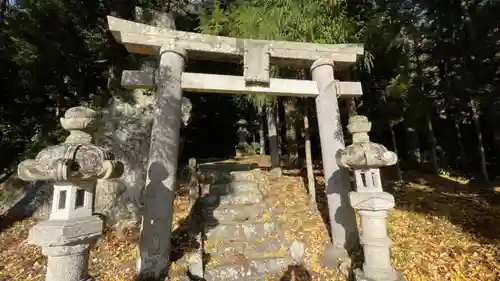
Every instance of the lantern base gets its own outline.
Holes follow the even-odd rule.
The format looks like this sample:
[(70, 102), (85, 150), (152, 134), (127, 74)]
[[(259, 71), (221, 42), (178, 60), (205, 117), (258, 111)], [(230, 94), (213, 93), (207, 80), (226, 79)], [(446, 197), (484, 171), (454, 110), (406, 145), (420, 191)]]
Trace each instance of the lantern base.
[(49, 247), (69, 245), (82, 244), (95, 240), (101, 235), (103, 228), (103, 222), (98, 216), (92, 216), (88, 217), (66, 220), (47, 220), (37, 223), (30, 231), (28, 241), (33, 244), (43, 247)]
[(365, 276), (362, 270), (358, 268), (359, 269), (354, 269), (354, 280), (357, 281), (406, 281), (406, 280), (403, 275), (402, 275), (399, 273), (397, 273), (396, 279), (392, 278), (390, 280), (388, 279), (373, 279)]

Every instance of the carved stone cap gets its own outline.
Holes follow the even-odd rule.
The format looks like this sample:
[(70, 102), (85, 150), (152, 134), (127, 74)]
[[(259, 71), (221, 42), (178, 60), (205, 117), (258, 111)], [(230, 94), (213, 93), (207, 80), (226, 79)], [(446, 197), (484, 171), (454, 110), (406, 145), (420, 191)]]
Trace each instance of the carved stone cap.
[(94, 110), (84, 107), (74, 107), (67, 110), (63, 118), (60, 119), (62, 127), (70, 132), (70, 134), (63, 143), (43, 149), (34, 159), (28, 159), (20, 163), (18, 167), (18, 174), (21, 179), (28, 181), (35, 181), (39, 180), (52, 181), (70, 181), (74, 182), (89, 181), (94, 181), (98, 179), (106, 179), (118, 177), (123, 173), (124, 168), (122, 163), (114, 160), (114, 155), (107, 149), (96, 146), (92, 144), (92, 134), (96, 128), (97, 114)]
[(336, 158), (337, 164), (341, 167), (353, 169), (360, 169), (377, 168), (394, 165), (397, 161), (397, 155), (393, 152), (389, 151), (381, 144), (370, 142), (368, 134), (371, 128), (371, 122), (369, 122), (366, 116), (357, 115), (350, 118), (348, 128), (349, 132), (353, 135), (353, 143), (344, 149), (337, 152)]
[(248, 124), (248, 122), (246, 120), (242, 119), (240, 119), (236, 124), (236, 125), (241, 126), (247, 126)]

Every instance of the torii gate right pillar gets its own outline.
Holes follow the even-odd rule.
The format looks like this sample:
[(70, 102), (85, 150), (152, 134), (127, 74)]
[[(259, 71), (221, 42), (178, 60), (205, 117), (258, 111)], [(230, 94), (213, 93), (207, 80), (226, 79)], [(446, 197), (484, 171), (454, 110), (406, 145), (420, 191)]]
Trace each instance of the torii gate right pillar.
[(318, 83), (319, 94), (316, 98), (316, 104), (323, 166), (325, 181), (325, 189), (327, 197), (332, 241), (325, 249), (323, 264), (329, 267), (337, 267), (339, 263), (349, 258), (348, 252), (358, 244), (358, 236), (354, 211), (350, 205), (348, 195), (351, 190), (347, 170), (341, 168), (337, 165), (335, 157), (336, 153), (345, 147), (338, 103), (334, 77), (334, 64), (333, 60), (327, 59), (319, 59), (311, 65), (312, 79)]

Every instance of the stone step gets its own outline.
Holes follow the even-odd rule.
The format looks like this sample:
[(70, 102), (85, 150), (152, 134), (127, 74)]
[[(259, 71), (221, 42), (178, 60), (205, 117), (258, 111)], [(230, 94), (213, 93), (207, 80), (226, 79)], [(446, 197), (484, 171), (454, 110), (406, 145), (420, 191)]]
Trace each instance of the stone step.
[(253, 182), (257, 180), (257, 179), (254, 173), (250, 171), (234, 171), (230, 173), (230, 175), (232, 182)]
[(250, 222), (240, 223), (224, 224), (220, 224), (214, 227), (208, 226), (205, 227), (205, 231), (207, 240), (216, 241), (229, 240), (248, 239), (252, 239), (269, 236), (278, 236), (280, 235), (277, 224), (271, 220), (267, 222)]
[(262, 204), (240, 204), (238, 205), (222, 205), (215, 208), (205, 208), (202, 213), (203, 221), (210, 222), (215, 221), (219, 223), (244, 222), (247, 221), (254, 221), (263, 219), (266, 213), (270, 217), (270, 210)]
[(212, 171), (200, 171), (200, 175), (199, 179), (201, 183), (212, 184), (218, 184), (229, 183), (233, 180), (232, 179), (231, 175), (229, 173)]
[(226, 205), (249, 204), (257, 204), (263, 202), (263, 195), (259, 192), (245, 192), (247, 193), (242, 193), (223, 195), (207, 195), (201, 198), (201, 203), (204, 208), (211, 208), (209, 207), (215, 208), (221, 205)]
[(279, 258), (249, 259), (243, 257), (239, 259), (233, 258), (232, 263), (222, 264), (212, 267), (207, 267), (204, 274), (205, 281), (227, 281), (240, 280), (238, 281), (247, 280), (266, 280), (262, 279), (267, 275), (282, 271), (286, 266), (285, 258), (277, 257)]
[(223, 261), (237, 253), (241, 253), (249, 259), (258, 259), (276, 257), (284, 257), (286, 251), (285, 246), (280, 237), (263, 237), (265, 238), (247, 240), (227, 241), (222, 241), (218, 243), (206, 244), (204, 252), (210, 254), (211, 259), (219, 260)]
[(270, 186), (265, 184), (264, 177), (264, 176), (261, 170), (253, 170), (255, 171), (247, 172), (232, 172), (231, 175), (230, 174), (233, 183), (235, 182), (246, 183), (250, 182), (254, 183), (258, 185), (259, 189), (263, 194), (267, 194), (270, 190)]
[(252, 182), (233, 182), (226, 184), (218, 184), (206, 185), (202, 187), (202, 194), (213, 195), (220, 195), (218, 196), (233, 194), (251, 193), (256, 192), (261, 192), (259, 184)]

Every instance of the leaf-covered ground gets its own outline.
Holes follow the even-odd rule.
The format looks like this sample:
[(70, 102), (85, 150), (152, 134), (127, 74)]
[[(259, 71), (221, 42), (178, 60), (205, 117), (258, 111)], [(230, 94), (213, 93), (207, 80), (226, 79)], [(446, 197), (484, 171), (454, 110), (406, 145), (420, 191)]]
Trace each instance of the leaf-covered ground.
[[(461, 184), (448, 179), (407, 175), (405, 185), (386, 185), (396, 197), (396, 209), (392, 211), (389, 220), (390, 237), (393, 241), (392, 258), (394, 265), (401, 271), (408, 281), (498, 281), (500, 274), (500, 201), (497, 194), (480, 192), (473, 186)], [(345, 280), (344, 275), (340, 272), (321, 267), (319, 262), (323, 248), (328, 240), (328, 232), (324, 222), (326, 211), (326, 197), (322, 196), (324, 180), (320, 174), (316, 176), (317, 183), (318, 205), (310, 205), (302, 173), (295, 171), (286, 171), (280, 180), (272, 180), (268, 176), (268, 181), (272, 186), (269, 200), (276, 209), (277, 219), (281, 224), (288, 242), (297, 239), (306, 243), (306, 261), (303, 268), (295, 268), (288, 271), (285, 277), (277, 276), (276, 280)], [(129, 281), (134, 279), (135, 260), (137, 255), (137, 231), (132, 228), (120, 231), (112, 230), (106, 232), (91, 252), (90, 266), (92, 275), (99, 281)], [(42, 280), (46, 261), (38, 247), (27, 244), (26, 239), (29, 229), (35, 222), (31, 220), (25, 220), (17, 223), (0, 233), (0, 280)], [(189, 243), (179, 225), (188, 212), (188, 203), (186, 195), (180, 194), (175, 201), (174, 237), (173, 242), (178, 257), (188, 250)], [(170, 267), (173, 274), (185, 268), (181, 258)], [(267, 166), (267, 159), (255, 158), (244, 162), (259, 162), (263, 166)]]

